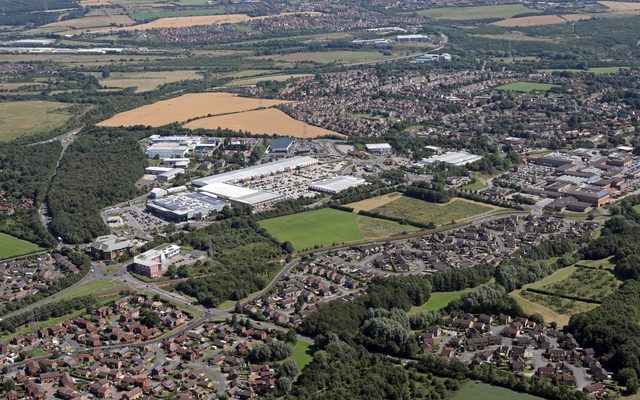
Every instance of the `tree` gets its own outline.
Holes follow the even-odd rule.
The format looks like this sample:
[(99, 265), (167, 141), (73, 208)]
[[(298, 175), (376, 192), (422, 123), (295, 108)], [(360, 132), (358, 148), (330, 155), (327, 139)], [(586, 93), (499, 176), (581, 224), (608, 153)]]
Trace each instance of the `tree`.
[(280, 377), (277, 384), (278, 390), (286, 394), (287, 394), (291, 391), (293, 382), (292, 379), (286, 376), (281, 376), (283, 377)]
[(149, 328), (157, 327), (158, 328), (162, 326), (162, 322), (160, 316), (154, 311), (146, 308), (142, 308), (140, 312), (140, 323), (144, 325)]
[(178, 277), (183, 278), (187, 278), (189, 275), (189, 271), (187, 265), (180, 265), (182, 266), (178, 267), (177, 272)]
[(291, 378), (295, 377), (298, 371), (298, 368), (296, 363), (292, 360), (287, 360), (282, 363), (282, 364), (280, 368), (280, 374), (287, 377)]
[(177, 271), (176, 265), (174, 264), (172, 264), (168, 266), (167, 270), (164, 275), (170, 279), (174, 279), (176, 275)]

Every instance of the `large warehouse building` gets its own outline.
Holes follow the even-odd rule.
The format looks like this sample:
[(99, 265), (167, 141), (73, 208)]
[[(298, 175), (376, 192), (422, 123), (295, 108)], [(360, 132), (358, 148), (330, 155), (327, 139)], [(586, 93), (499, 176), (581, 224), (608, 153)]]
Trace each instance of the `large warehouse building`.
[(207, 193), (219, 198), (237, 202), (251, 207), (255, 210), (271, 205), (283, 199), (283, 195), (264, 191), (260, 191), (245, 187), (229, 184), (222, 182), (217, 182), (200, 188), (201, 192)]
[(202, 193), (178, 193), (180, 194), (171, 195), (150, 201), (147, 205), (147, 210), (156, 215), (166, 220), (174, 222), (182, 222), (206, 218), (211, 215), (221, 211), (228, 203), (213, 196)]
[(482, 159), (482, 157), (477, 155), (472, 154), (466, 151), (459, 151), (455, 152), (448, 152), (440, 155), (436, 155), (422, 160), (418, 164), (425, 165), (431, 165), (440, 162), (456, 166), (460, 166), (468, 164)]
[(193, 180), (193, 186), (202, 187), (215, 183), (227, 183), (247, 181), (254, 179), (268, 176), (318, 164), (318, 160), (314, 158), (301, 156), (303, 157), (298, 157), (288, 158), (237, 170)]
[(336, 194), (353, 187), (359, 186), (365, 184), (365, 179), (358, 178), (350, 176), (339, 176), (331, 178), (325, 179), (313, 183), (308, 186), (312, 190), (323, 192), (331, 194)]

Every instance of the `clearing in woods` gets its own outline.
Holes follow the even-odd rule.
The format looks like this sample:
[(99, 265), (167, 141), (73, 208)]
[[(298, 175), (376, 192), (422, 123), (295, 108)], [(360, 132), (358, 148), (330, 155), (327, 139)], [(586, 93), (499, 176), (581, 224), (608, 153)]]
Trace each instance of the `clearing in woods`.
[(184, 80), (189, 80), (202, 79), (202, 75), (193, 70), (178, 70), (174, 71), (152, 71), (130, 72), (112, 72), (109, 77), (100, 79), (100, 85), (111, 88), (121, 88), (136, 87), (136, 93), (154, 90), (164, 84), (176, 82)]
[(40, 101), (24, 101), (22, 102), (10, 102), (0, 103), (0, 141), (7, 141), (21, 137), (46, 132), (61, 127), (73, 116), (67, 110), (71, 104), (64, 103)]
[(479, 382), (465, 382), (458, 391), (453, 392), (452, 400), (494, 400), (498, 399), (521, 400), (542, 400), (542, 398), (523, 393), (516, 392), (508, 389)]
[(299, 138), (338, 137), (344, 138), (345, 136), (326, 129), (306, 124), (301, 121), (295, 120), (280, 110), (272, 108), (263, 109), (222, 115), (194, 120), (184, 125), (185, 128), (192, 129), (215, 129), (219, 127), (238, 131), (242, 130), (254, 134), (275, 134), (283, 136), (291, 136)]
[(281, 100), (259, 99), (241, 97), (231, 93), (217, 92), (213, 93), (192, 93), (161, 101), (117, 114), (111, 118), (96, 125), (110, 127), (143, 125), (157, 127), (176, 122), (183, 122), (212, 115), (235, 113), (257, 109), (261, 107), (269, 107), (290, 102)]
[(451, 301), (459, 299), (464, 294), (474, 290), (474, 288), (469, 288), (462, 290), (458, 291), (446, 292), (436, 292), (432, 293), (430, 299), (425, 303), (419, 306), (413, 306), (409, 312), (409, 314), (416, 314), (420, 312), (438, 311), (446, 307)]
[(33, 243), (16, 238), (12, 236), (7, 235), (3, 233), (0, 233), (0, 260), (19, 256), (31, 253), (42, 249), (39, 246)]

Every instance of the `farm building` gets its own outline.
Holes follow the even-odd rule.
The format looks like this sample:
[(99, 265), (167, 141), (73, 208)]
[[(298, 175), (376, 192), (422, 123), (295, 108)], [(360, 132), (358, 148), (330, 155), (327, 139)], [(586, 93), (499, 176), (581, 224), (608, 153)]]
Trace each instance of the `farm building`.
[(366, 144), (365, 146), (367, 150), (371, 153), (380, 154), (390, 154), (393, 152), (393, 148), (387, 143), (376, 143), (372, 144)]
[(420, 165), (431, 165), (440, 162), (456, 166), (460, 166), (465, 165), (479, 160), (483, 157), (476, 155), (472, 154), (466, 151), (458, 151), (456, 152), (449, 152), (439, 155), (434, 156), (424, 159), (419, 162)]
[(156, 215), (169, 221), (180, 222), (197, 219), (202, 219), (222, 210), (228, 203), (222, 200), (203, 193), (182, 193), (161, 197), (163, 198), (153, 200), (147, 203), (147, 210)]
[(318, 160), (310, 157), (302, 156), (298, 157), (288, 158), (250, 167), (241, 169), (194, 180), (192, 182), (195, 187), (203, 187), (215, 183), (225, 183), (245, 181), (268, 176), (310, 166), (318, 163)]
[(336, 176), (338, 177), (329, 178), (318, 181), (309, 185), (309, 189), (332, 194), (336, 194), (352, 187), (363, 185), (366, 181), (363, 179), (350, 176)]

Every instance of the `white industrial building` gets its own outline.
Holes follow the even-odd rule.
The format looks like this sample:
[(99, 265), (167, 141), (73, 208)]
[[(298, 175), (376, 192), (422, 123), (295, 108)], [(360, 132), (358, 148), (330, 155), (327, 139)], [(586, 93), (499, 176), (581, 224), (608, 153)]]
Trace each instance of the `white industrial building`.
[(371, 153), (380, 154), (386, 155), (384, 154), (390, 154), (394, 151), (391, 145), (387, 143), (375, 143), (373, 144), (367, 144), (365, 145), (366, 149)]
[(228, 203), (213, 196), (203, 193), (186, 193), (182, 192), (180, 193), (162, 196), (147, 203), (147, 210), (156, 215), (166, 220), (176, 222), (183, 222), (191, 220), (199, 220), (221, 211)]
[(254, 209), (270, 205), (284, 198), (284, 196), (279, 194), (257, 190), (245, 187), (229, 184), (222, 182), (217, 182), (208, 185), (201, 188), (200, 191), (222, 199), (233, 201), (250, 206)]
[(396, 36), (396, 41), (401, 43), (412, 42), (425, 42), (429, 40), (430, 40), (428, 36), (420, 34), (410, 34), (408, 35), (400, 35)]
[(437, 155), (427, 158), (421, 160), (418, 164), (425, 166), (432, 165), (439, 162), (445, 163), (450, 165), (459, 166), (465, 165), (482, 159), (482, 157), (477, 155), (472, 154), (466, 151), (457, 151), (455, 152), (447, 152), (443, 154)]
[(227, 172), (203, 178), (193, 180), (193, 185), (197, 187), (203, 187), (215, 183), (241, 182), (285, 172), (318, 164), (318, 160), (314, 158), (301, 156), (302, 157), (296, 157), (283, 159), (267, 163)]
[(185, 158), (187, 154), (191, 151), (191, 147), (181, 145), (166, 143), (160, 143), (149, 146), (145, 151), (145, 156), (148, 158)]
[(153, 144), (166, 143), (170, 143), (188, 146), (193, 145), (199, 144), (201, 140), (201, 136), (187, 136), (181, 135), (171, 136), (151, 135), (148, 140)]
[(353, 177), (354, 176), (336, 176), (338, 177), (329, 178), (318, 181), (313, 183), (308, 186), (312, 190), (333, 194), (339, 193), (350, 188), (362, 185), (366, 183), (365, 179)]

